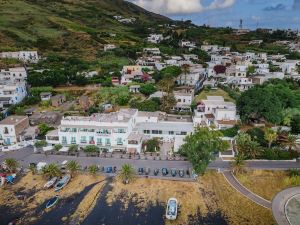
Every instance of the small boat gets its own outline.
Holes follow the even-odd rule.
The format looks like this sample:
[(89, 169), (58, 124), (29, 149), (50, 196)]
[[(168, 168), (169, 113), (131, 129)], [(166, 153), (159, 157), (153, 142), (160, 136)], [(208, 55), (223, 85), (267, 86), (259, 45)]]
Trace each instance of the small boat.
[(71, 177), (70, 175), (65, 175), (64, 177), (57, 182), (54, 188), (55, 188), (55, 191), (59, 191), (60, 190), (65, 186), (66, 186), (69, 181)]
[(56, 196), (52, 198), (48, 201), (46, 205), (46, 209), (48, 209), (55, 205), (58, 201), (59, 200), (59, 196), (57, 194)]
[(170, 198), (168, 201), (167, 205), (166, 214), (166, 218), (169, 220), (175, 220), (177, 218), (178, 208), (178, 202), (176, 198)]
[(53, 177), (52, 179), (47, 182), (44, 186), (44, 188), (48, 189), (49, 188), (53, 186), (57, 180), (57, 177)]

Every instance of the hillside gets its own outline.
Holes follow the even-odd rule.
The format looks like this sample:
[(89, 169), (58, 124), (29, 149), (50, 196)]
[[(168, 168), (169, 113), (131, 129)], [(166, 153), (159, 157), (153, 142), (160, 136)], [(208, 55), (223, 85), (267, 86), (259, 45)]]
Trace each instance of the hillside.
[[(86, 59), (93, 59), (101, 47), (106, 43), (127, 44), (131, 45), (141, 41), (146, 32), (145, 28), (160, 23), (165, 23), (170, 22), (170, 19), (147, 11), (129, 2), (121, 0), (53, 0), (49, 1), (45, 0), (0, 0), (0, 51), (4, 51), (28, 48), (29, 49), (35, 48), (43, 52), (59, 52), (63, 55), (68, 55), (70, 54), (82, 57)], [(126, 18), (134, 16), (137, 20), (135, 24), (127, 25), (119, 22), (112, 17), (115, 15), (120, 15)], [(116, 37), (111, 37), (110, 34), (116, 34)]]

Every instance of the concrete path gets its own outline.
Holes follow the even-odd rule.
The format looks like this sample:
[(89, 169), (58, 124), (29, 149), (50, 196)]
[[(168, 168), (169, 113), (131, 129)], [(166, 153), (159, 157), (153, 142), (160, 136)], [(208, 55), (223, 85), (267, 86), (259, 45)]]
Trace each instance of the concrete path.
[(289, 188), (282, 191), (277, 194), (274, 198), (272, 202), (272, 209), (273, 215), (278, 225), (290, 225), (290, 224), (286, 216), (285, 209), (287, 201), (293, 197), (294, 196), (300, 194), (300, 187), (292, 187), (294, 188)]
[(271, 202), (259, 196), (252, 192), (240, 183), (231, 172), (232, 171), (224, 171), (223, 174), (225, 178), (232, 187), (238, 191), (238, 192), (246, 197), (257, 204), (268, 209), (271, 209)]

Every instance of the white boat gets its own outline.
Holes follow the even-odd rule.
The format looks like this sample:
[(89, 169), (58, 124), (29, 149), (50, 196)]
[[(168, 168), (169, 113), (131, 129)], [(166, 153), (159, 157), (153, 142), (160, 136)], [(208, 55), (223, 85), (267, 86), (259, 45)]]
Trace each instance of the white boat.
[(170, 198), (168, 201), (167, 205), (166, 214), (166, 218), (169, 220), (176, 220), (178, 211), (178, 202), (176, 198)]
[(52, 179), (47, 182), (44, 186), (44, 188), (49, 188), (53, 186), (57, 180), (57, 177), (53, 177)]
[(55, 191), (59, 191), (60, 190), (65, 186), (66, 186), (71, 178), (71, 176), (69, 175), (65, 175), (62, 179), (57, 182), (54, 188), (55, 188)]

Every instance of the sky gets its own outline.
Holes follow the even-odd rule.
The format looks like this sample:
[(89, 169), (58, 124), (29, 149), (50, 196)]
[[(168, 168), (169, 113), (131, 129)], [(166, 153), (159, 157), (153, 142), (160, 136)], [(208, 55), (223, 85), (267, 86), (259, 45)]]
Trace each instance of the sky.
[(191, 20), (198, 25), (206, 24), (214, 27), (229, 26), (234, 28), (238, 28), (240, 23), (241, 18), (243, 21), (243, 28), (248, 28), (252, 29), (261, 28), (283, 28), (300, 29), (300, 0), (129, 0), (132, 2), (150, 11), (165, 15), (173, 19), (180, 20)]

